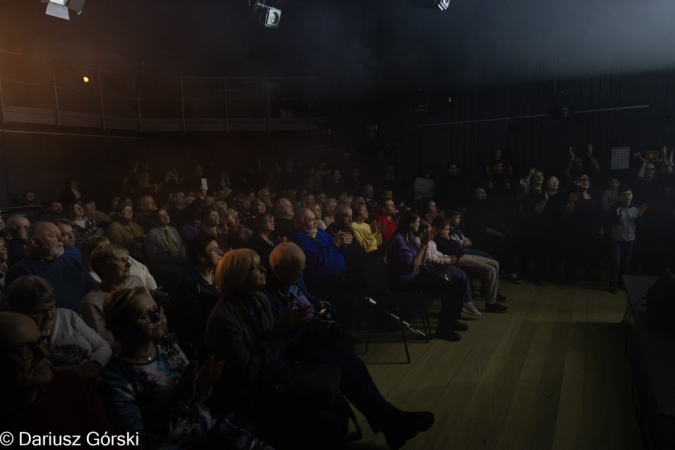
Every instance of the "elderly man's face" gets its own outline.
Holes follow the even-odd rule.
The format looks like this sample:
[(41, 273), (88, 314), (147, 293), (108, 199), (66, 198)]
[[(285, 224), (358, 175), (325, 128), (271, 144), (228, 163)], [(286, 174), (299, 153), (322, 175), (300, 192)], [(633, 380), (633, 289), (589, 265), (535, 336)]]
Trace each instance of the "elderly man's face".
[(2, 370), (8, 372), (10, 382), (12, 387), (22, 391), (31, 391), (47, 385), (52, 381), (53, 376), (47, 356), (47, 351), (45, 347), (45, 340), (34, 321), (27, 316), (19, 315), (16, 321), (11, 324), (11, 329), (4, 330), (3, 334), (0, 340), (0, 347), (3, 355), (1, 362)]
[(163, 228), (169, 225), (170, 221), (170, 217), (166, 210), (162, 209), (157, 212), (155, 217), (156, 223), (159, 228)]
[(157, 205), (153, 198), (150, 196), (144, 196), (141, 200), (139, 205), (141, 210), (145, 212), (152, 212), (157, 210)]
[(61, 238), (62, 238), (64, 248), (71, 247), (75, 245), (75, 239), (72, 226), (65, 224), (61, 224), (57, 224), (60, 231)]
[(13, 223), (12, 227), (9, 227), (8, 230), (12, 237), (23, 242), (27, 242), (27, 231), (30, 226), (29, 220), (24, 217), (17, 217), (19, 218), (13, 219)]
[(260, 200), (264, 201), (263, 202), (267, 203), (270, 201), (271, 197), (269, 190), (265, 189), (260, 192)]
[(45, 223), (39, 230), (37, 234), (32, 237), (31, 241), (31, 245), (38, 255), (47, 259), (53, 259), (62, 256), (64, 252), (64, 248), (63, 239), (61, 235), (61, 231), (57, 225), (50, 223)]
[(353, 218), (353, 214), (352, 209), (348, 209), (345, 211), (337, 217), (336, 218), (336, 222), (341, 226), (347, 227), (348, 225), (349, 227), (352, 222)]
[(317, 221), (314, 213), (310, 211), (307, 211), (299, 224), (300, 228), (302, 228), (299, 230), (308, 234), (315, 234), (317, 231)]

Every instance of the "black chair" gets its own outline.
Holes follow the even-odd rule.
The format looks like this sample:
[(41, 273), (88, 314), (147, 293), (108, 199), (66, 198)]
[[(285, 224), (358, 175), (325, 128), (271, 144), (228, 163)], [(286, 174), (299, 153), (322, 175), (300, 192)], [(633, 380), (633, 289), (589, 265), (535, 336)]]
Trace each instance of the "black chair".
[[(378, 312), (394, 320), (398, 323), (405, 348), (407, 363), (411, 362), (406, 334), (406, 329), (428, 342), (431, 334), (431, 329), (426, 308), (429, 298), (418, 290), (405, 290), (391, 289), (389, 280), (388, 267), (381, 255), (374, 255), (366, 258), (363, 267), (365, 290), (367, 300), (372, 307), (371, 323), (368, 332), (364, 354), (368, 351), (372, 329)], [(421, 317), (423, 332), (417, 329), (403, 319), (403, 313), (411, 313)]]

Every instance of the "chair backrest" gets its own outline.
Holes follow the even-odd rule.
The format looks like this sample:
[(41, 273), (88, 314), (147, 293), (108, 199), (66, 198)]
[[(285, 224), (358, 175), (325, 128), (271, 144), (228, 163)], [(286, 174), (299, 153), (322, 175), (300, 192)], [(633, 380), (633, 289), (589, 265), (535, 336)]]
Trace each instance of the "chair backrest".
[(374, 254), (366, 257), (363, 263), (363, 272), (366, 294), (371, 297), (376, 297), (388, 288), (389, 280), (388, 267), (381, 254)]

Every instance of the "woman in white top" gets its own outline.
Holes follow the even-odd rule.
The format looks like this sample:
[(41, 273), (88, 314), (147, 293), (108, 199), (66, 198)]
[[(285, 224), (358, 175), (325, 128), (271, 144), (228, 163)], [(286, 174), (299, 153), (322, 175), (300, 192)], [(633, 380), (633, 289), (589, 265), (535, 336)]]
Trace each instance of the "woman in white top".
[[(108, 237), (96, 235), (89, 238), (82, 243), (81, 250), (83, 265), (96, 281), (101, 282), (99, 275), (94, 271), (90, 264), (91, 256), (94, 250), (110, 243)], [(129, 261), (131, 265), (130, 271), (131, 275), (135, 275), (141, 278), (146, 288), (150, 291), (152, 291), (158, 288), (158, 286), (153, 276), (151, 275), (146, 266), (129, 256)]]
[(46, 279), (33, 275), (18, 277), (6, 291), (6, 300), (11, 311), (27, 315), (34, 320), (43, 336), (49, 336), (48, 358), (53, 368), (58, 369), (71, 369), (79, 373), (82, 377), (93, 379), (97, 377), (101, 367), (106, 365), (111, 356), (112, 352), (110, 345), (97, 333), (88, 326), (84, 322), (74, 311), (62, 308), (56, 310), (55, 303), (55, 293), (52, 285)]

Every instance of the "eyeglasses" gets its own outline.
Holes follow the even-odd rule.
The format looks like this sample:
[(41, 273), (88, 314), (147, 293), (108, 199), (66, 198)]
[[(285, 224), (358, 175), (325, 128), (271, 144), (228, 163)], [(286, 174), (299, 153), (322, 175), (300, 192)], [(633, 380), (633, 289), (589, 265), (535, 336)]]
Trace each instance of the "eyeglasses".
[(209, 252), (213, 254), (220, 255), (224, 254), (224, 250), (218, 247), (215, 247), (206, 251)]
[(15, 353), (16, 353), (21, 361), (27, 361), (33, 359), (37, 355), (47, 354), (47, 350), (50, 346), (50, 336), (42, 336), (37, 340), (39, 341), (26, 343), (14, 348), (8, 350)]
[(32, 312), (29, 315), (33, 317), (43, 317), (49, 313), (53, 314), (56, 312), (56, 308), (55, 304), (52, 304), (52, 305), (46, 308), (39, 309)]
[(111, 260), (114, 262), (118, 262), (126, 264), (130, 262), (130, 258), (128, 257), (119, 257), (117, 258), (112, 258)]
[(155, 309), (146, 312), (138, 317), (137, 319), (144, 322), (148, 324), (160, 322), (164, 316), (163, 311), (163, 307), (158, 305)]
[(275, 219), (273, 218), (268, 218), (264, 220), (271, 223), (275, 223)]

